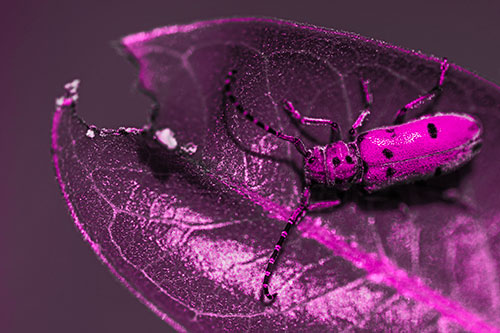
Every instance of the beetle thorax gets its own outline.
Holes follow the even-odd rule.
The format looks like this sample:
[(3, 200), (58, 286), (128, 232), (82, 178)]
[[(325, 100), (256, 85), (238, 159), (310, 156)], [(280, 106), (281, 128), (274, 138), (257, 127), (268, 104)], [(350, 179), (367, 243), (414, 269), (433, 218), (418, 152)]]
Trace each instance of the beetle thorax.
[(306, 177), (314, 181), (342, 190), (346, 190), (350, 188), (352, 184), (360, 178), (362, 170), (361, 163), (356, 145), (353, 142), (348, 144), (342, 141), (340, 141), (321, 147), (314, 147), (310, 158), (306, 159), (304, 168)]

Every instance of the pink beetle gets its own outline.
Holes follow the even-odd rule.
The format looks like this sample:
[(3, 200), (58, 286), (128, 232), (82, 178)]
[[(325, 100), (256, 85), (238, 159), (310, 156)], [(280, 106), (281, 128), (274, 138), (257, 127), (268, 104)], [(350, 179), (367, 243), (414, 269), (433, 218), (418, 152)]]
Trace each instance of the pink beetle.
[[(473, 158), (480, 151), (482, 128), (478, 120), (467, 114), (448, 113), (425, 116), (402, 124), (406, 112), (425, 102), (433, 99), (441, 92), (446, 72), (449, 66), (447, 59), (441, 61), (441, 73), (436, 85), (428, 92), (407, 104), (397, 112), (393, 125), (374, 129), (357, 134), (358, 129), (369, 114), (372, 100), (367, 81), (362, 82), (365, 108), (349, 130), (352, 141), (346, 142), (341, 140), (339, 126), (332, 120), (306, 117), (302, 116), (289, 101), (284, 101), (284, 109), (304, 125), (326, 125), (331, 127), (334, 141), (324, 146), (318, 146), (308, 149), (300, 139), (282, 133), (263, 123), (254, 117), (239, 104), (231, 90), (231, 84), (236, 71), (231, 71), (226, 78), (224, 88), (225, 95), (235, 108), (250, 121), (267, 132), (279, 138), (294, 144), (299, 153), (304, 156), (304, 172), (306, 185), (299, 205), (292, 214), (281, 234), (267, 265), (261, 292), (261, 301), (266, 305), (271, 304), (277, 297), (269, 292), (269, 282), (276, 259), (291, 227), (308, 211), (340, 205), (340, 200), (310, 204), (310, 186), (313, 181), (340, 190), (347, 190), (354, 184), (360, 184), (369, 192), (376, 191), (397, 184), (423, 179), (457, 169)], [(271, 302), (265, 303), (264, 296)]]

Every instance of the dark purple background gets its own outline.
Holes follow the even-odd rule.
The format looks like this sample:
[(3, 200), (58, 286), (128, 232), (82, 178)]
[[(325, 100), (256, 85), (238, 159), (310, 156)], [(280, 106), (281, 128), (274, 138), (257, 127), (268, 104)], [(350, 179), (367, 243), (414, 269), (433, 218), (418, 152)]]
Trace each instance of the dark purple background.
[(420, 0), (404, 5), (394, 0), (383, 5), (358, 1), (326, 6), (312, 1), (252, 1), (245, 5), (234, 1), (183, 1), (182, 5), (167, 1), (110, 1), (105, 4), (95, 1), (32, 1), (29, 5), (11, 4), (9, 8), (3, 7), (0, 14), (0, 28), (2, 32), (0, 64), (1, 86), (1, 143), (3, 174), (1, 187), (2, 227), (0, 235), (0, 332), (167, 332), (170, 328), (130, 294), (97, 259), (74, 226), (54, 177), (50, 153), (50, 130), (55, 97), (61, 95), (63, 84), (74, 78), (81, 78), (79, 113), (88, 123), (111, 128), (122, 126), (142, 127), (151, 102), (133, 89), (137, 71), (112, 48), (110, 42), (128, 34), (161, 26), (229, 16), (266, 16), (282, 18), (350, 31), (387, 41), (394, 44), (449, 58), (460, 66), (473, 70), (494, 82), (500, 83), (500, 45), (497, 40), (500, 29), (500, 4), (452, 4), (424, 4)]

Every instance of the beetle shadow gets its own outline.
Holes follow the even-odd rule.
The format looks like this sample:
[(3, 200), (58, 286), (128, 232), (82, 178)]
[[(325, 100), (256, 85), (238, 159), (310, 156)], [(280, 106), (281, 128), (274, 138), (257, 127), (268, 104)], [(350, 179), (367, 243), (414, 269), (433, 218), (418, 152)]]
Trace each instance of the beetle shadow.
[(409, 183), (395, 185), (379, 191), (372, 192), (368, 192), (364, 189), (362, 184), (357, 184), (347, 191), (340, 191), (329, 188), (321, 184), (312, 184), (311, 189), (311, 203), (325, 201), (340, 200), (341, 205), (309, 213), (311, 214), (328, 214), (341, 208), (342, 206), (354, 203), (360, 210), (368, 214), (382, 211), (401, 210), (401, 205), (405, 205), (410, 211), (412, 207), (417, 207), (439, 202), (448, 205), (453, 205), (465, 211), (472, 209), (460, 196), (456, 196), (453, 190), (460, 189), (460, 184), (463, 178), (473, 170), (473, 165), (471, 161), (460, 168), (447, 174), (430, 176), (429, 178)]
[[(139, 162), (147, 166), (154, 177), (162, 183), (167, 183), (170, 178), (173, 174), (183, 174), (187, 175), (187, 179), (192, 179), (195, 184), (201, 183), (201, 180), (194, 180), (198, 176), (190, 175), (192, 168), (192, 163), (196, 163), (201, 169), (205, 169), (202, 162), (198, 161), (192, 160), (186, 155), (173, 150), (168, 150), (154, 139), (154, 130), (151, 128), (143, 132), (141, 136), (136, 139), (135, 148)], [(222, 103), (223, 116), (222, 117), (223, 125), (230, 140), (240, 149), (247, 154), (260, 158), (269, 160), (286, 165), (291, 168), (294, 173), (296, 173), (301, 182), (301, 187), (305, 186), (303, 169), (297, 165), (293, 159), (281, 158), (253, 151), (237, 138), (228, 125), (225, 99)], [(121, 135), (128, 135), (127, 131), (122, 131)]]
[(368, 212), (383, 211), (401, 209), (401, 204), (406, 205), (410, 211), (412, 207), (422, 206), (434, 203), (440, 203), (448, 205), (453, 205), (463, 210), (468, 210), (472, 208), (460, 197), (452, 194), (453, 190), (460, 189), (460, 184), (463, 178), (473, 170), (472, 163), (469, 162), (458, 169), (449, 173), (441, 175), (434, 175), (424, 179), (409, 183), (395, 185), (379, 191), (369, 193), (360, 186), (358, 186), (351, 192), (342, 193), (346, 202), (355, 202), (357, 206), (363, 211)]
[(200, 180), (195, 180), (194, 175), (190, 175), (192, 168), (186, 160), (179, 157), (182, 157), (176, 152), (172, 150), (168, 150), (154, 139), (151, 131), (144, 132), (142, 136), (136, 139), (136, 145), (135, 149), (139, 162), (147, 166), (154, 178), (163, 183), (167, 183), (171, 177), (177, 174), (183, 174), (188, 175), (187, 179), (197, 183), (201, 183)]

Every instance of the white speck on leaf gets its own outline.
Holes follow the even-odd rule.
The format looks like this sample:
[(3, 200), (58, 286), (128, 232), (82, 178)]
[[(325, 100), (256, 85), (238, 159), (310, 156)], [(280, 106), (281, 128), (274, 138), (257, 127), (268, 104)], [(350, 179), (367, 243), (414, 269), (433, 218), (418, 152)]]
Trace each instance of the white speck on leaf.
[(65, 99), (64, 97), (60, 97), (56, 99), (56, 105), (57, 107), (61, 107), (64, 103)]
[(192, 155), (196, 153), (197, 149), (197, 145), (191, 142), (190, 142), (185, 145), (181, 146), (181, 150), (186, 153), (190, 155)]
[(143, 130), (141, 129), (129, 127), (119, 127), (119, 130), (122, 131), (132, 134), (138, 134)]
[(157, 131), (155, 135), (159, 142), (160, 142), (167, 147), (167, 148), (172, 150), (176, 148), (178, 144), (176, 139), (175, 138), (174, 133), (171, 129), (167, 128), (165, 128), (165, 129)]
[(73, 80), (73, 81), (66, 84), (65, 84), (64, 88), (68, 93), (72, 95), (76, 94), (80, 83), (80, 80), (78, 79)]
[(86, 133), (86, 136), (90, 138), (94, 138), (95, 137), (95, 133), (92, 129), (88, 129)]
[(72, 105), (78, 101), (79, 96), (77, 91), (80, 83), (80, 80), (76, 79), (71, 82), (65, 84), (64, 88), (66, 91), (66, 96), (63, 96), (56, 99), (56, 107), (60, 108), (60, 107)]

